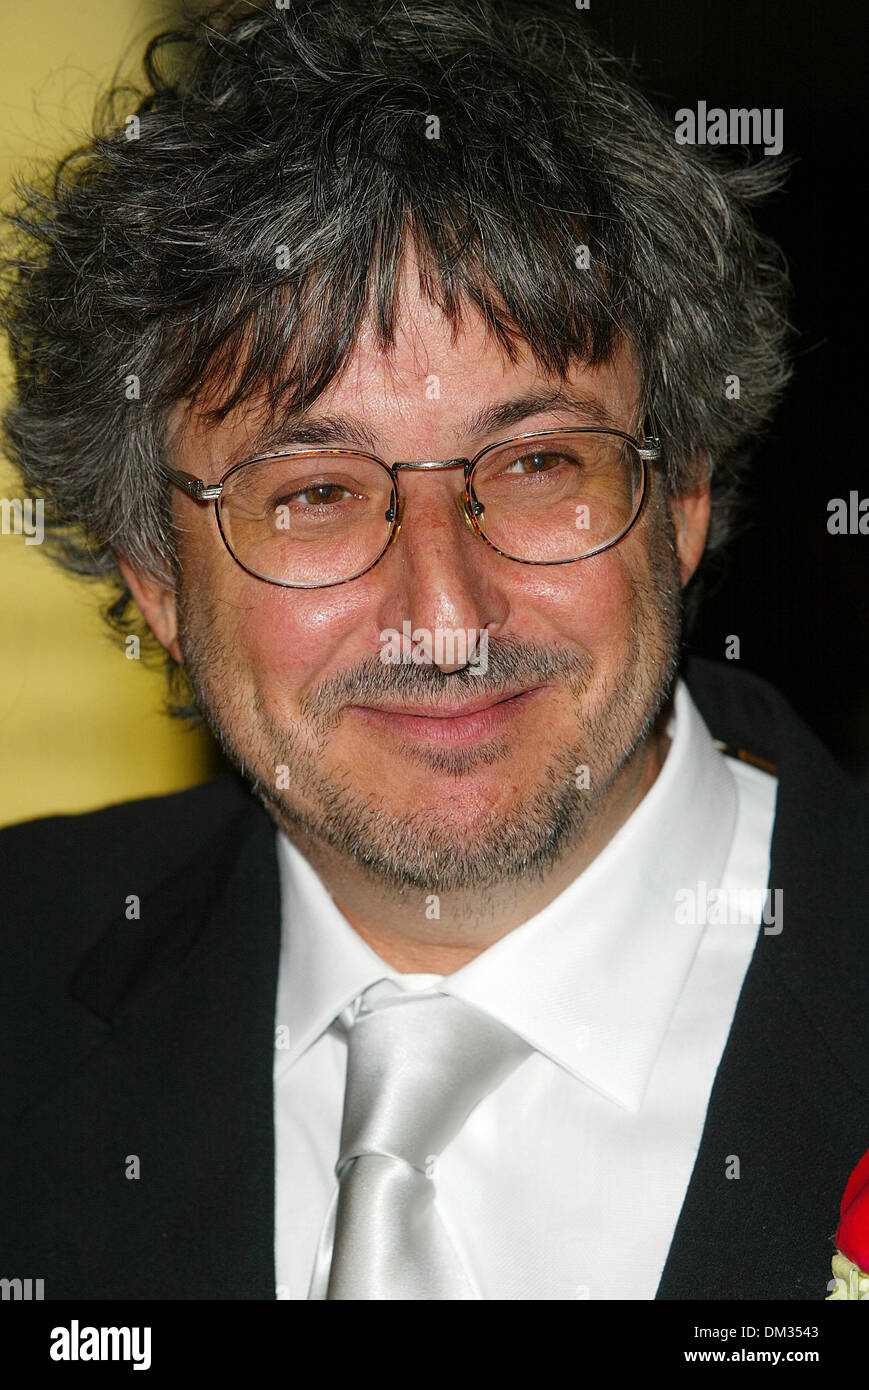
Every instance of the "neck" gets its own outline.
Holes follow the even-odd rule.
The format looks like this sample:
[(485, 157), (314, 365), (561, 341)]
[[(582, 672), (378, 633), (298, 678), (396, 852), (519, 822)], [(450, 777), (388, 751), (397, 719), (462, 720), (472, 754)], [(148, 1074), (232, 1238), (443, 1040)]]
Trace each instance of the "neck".
[(544, 877), (496, 886), (486, 894), (477, 889), (437, 895), (437, 919), (428, 919), (414, 891), (412, 907), (407, 896), (386, 887), (351, 860), (319, 842), (295, 840), (327, 886), (339, 910), (372, 949), (399, 972), (447, 975), (464, 966), (502, 937), (544, 909), (586, 869), (618, 831), (652, 786), (662, 767), (670, 742), (660, 725), (622, 767), (580, 841), (565, 853)]

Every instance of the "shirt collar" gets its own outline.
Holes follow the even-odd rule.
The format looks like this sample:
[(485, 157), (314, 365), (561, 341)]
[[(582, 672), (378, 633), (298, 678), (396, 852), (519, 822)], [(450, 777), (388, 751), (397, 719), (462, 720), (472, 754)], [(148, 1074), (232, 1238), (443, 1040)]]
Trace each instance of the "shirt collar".
[(638, 1110), (669, 1022), (703, 934), (704, 926), (676, 924), (677, 891), (699, 880), (720, 884), (735, 830), (737, 795), (734, 781), (683, 681), (677, 680), (669, 732), (672, 741), (659, 775), (643, 799), (589, 867), (545, 908), (449, 976), (400, 974), (369, 947), (344, 917), (310, 863), (282, 833), (277, 834), (282, 900), (282, 943), (276, 1022), (289, 1030), (275, 1059), (277, 1079), (361, 992), (379, 980), (392, 981), (395, 987), (421, 989), (435, 985), (499, 1019), (543, 1054), (610, 1099), (630, 1110)]

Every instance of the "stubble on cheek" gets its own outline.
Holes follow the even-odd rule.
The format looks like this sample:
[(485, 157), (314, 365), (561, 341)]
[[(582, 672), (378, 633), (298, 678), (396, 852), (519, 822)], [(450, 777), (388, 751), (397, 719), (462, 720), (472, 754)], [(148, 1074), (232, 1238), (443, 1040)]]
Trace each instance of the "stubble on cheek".
[[(223, 753), (260, 796), (264, 785), (275, 782), (278, 769), (270, 765), (272, 750), (260, 731), (262, 701), (256, 681), (249, 675), (247, 662), (243, 658), (245, 647), (239, 631), (244, 625), (244, 617), (234, 617), (231, 625), (227, 624), (225, 611), (220, 603), (211, 601), (203, 591), (193, 593), (182, 575), (176, 597), (178, 636), (186, 674), (202, 716)], [(289, 746), (294, 744), (294, 733), (289, 729), (284, 732)]]

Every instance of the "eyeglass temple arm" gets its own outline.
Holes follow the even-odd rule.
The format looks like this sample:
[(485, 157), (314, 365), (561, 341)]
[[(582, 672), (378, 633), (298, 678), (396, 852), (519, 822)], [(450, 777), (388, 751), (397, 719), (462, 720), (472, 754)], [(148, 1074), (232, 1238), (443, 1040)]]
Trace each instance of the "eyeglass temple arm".
[(643, 428), (643, 442), (639, 449), (640, 456), (647, 461), (656, 461), (660, 459), (662, 454), (661, 445), (656, 423), (653, 412), (650, 408), (644, 417)]
[(183, 490), (190, 496), (196, 500), (207, 501), (219, 497), (223, 487), (222, 483), (208, 485), (202, 480), (186, 472), (174, 469), (170, 466), (164, 463), (160, 465), (164, 472)]

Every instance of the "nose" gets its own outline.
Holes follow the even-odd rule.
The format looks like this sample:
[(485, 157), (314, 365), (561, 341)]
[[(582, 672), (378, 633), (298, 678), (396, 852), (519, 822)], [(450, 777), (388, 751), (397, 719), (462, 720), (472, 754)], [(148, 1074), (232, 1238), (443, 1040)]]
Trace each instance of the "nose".
[(402, 630), (407, 621), (414, 632), (421, 630), (429, 637), (432, 664), (447, 672), (461, 669), (469, 663), (462, 655), (475, 650), (481, 633), (503, 622), (502, 602), (489, 570), (486, 545), (479, 538), (462, 486), (456, 489), (456, 475), (433, 478), (406, 478), (399, 501), (398, 525), (391, 552), (380, 564), (385, 590), (380, 612), (381, 627)]

